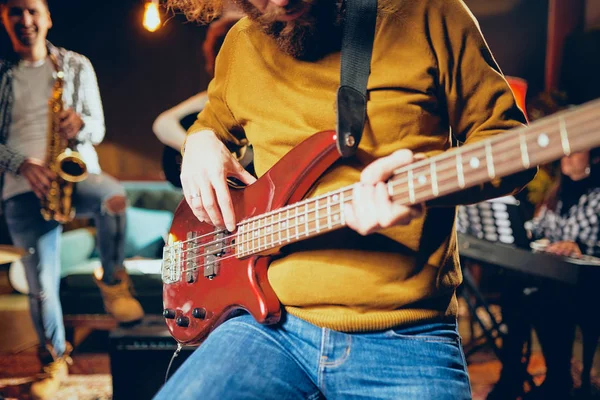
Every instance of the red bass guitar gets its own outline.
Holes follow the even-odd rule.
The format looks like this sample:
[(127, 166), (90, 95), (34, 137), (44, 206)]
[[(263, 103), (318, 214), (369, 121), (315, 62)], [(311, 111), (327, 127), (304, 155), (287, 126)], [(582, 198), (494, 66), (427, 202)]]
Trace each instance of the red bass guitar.
[[(184, 345), (197, 345), (216, 327), (239, 309), (247, 310), (259, 323), (276, 323), (281, 315), (280, 304), (267, 279), (267, 270), (270, 260), (283, 246), (346, 226), (342, 204), (351, 201), (353, 186), (348, 186), (315, 198), (302, 200), (313, 184), (338, 158), (334, 131), (323, 131), (312, 136), (294, 148), (256, 182), (248, 187), (230, 189), (238, 221), (236, 232), (228, 232), (198, 221), (184, 200), (180, 203), (171, 226), (169, 242), (164, 249), (162, 272), (164, 316), (172, 336)], [(537, 121), (531, 125), (400, 168), (386, 183), (392, 200), (405, 205), (417, 204), (558, 159), (571, 153), (600, 146), (600, 100)]]

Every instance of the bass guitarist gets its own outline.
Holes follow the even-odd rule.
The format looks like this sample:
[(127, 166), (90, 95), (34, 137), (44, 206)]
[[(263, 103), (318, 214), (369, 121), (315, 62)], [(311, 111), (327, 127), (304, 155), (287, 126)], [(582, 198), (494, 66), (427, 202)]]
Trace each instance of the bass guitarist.
[[(455, 206), (516, 192), (534, 176), (534, 169), (418, 206), (407, 207), (393, 203), (384, 183), (393, 171), (420, 158), (439, 154), (449, 149), (451, 132), (468, 145), (525, 124), (524, 118), (470, 11), (461, 0), (380, 0), (368, 89), (367, 121), (356, 157), (337, 162), (315, 182), (307, 196), (312, 198), (359, 181), (352, 194), (352, 202), (343, 210), (348, 228), (285, 247), (268, 269), (268, 279), (285, 311), (276, 325), (261, 325), (248, 315), (235, 316), (217, 327), (164, 386), (155, 399), (367, 399), (471, 399), (470, 384), (457, 327), (457, 288), (462, 280), (455, 233)], [(225, 178), (233, 176), (249, 185), (256, 181), (230, 153), (252, 142), (257, 176), (262, 176), (287, 153), (312, 134), (336, 127), (335, 102), (339, 81), (341, 29), (345, 14), (345, 1), (315, 0), (238, 0), (246, 16), (230, 30), (217, 59), (214, 79), (208, 87), (208, 102), (187, 136), (182, 166), (182, 182), (185, 198), (197, 219), (234, 232), (237, 220)], [(208, 21), (219, 8), (219, 0), (168, 0), (170, 7), (181, 8), (192, 18)], [(264, 192), (264, 202), (270, 201), (269, 191)]]

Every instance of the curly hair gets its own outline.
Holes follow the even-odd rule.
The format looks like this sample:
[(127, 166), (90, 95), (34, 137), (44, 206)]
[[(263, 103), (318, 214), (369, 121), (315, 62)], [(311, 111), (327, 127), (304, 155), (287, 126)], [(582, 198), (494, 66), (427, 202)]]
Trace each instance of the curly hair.
[(181, 11), (188, 19), (188, 20), (206, 24), (209, 23), (218, 17), (223, 11), (223, 0), (165, 0), (165, 4), (168, 10)]
[[(8, 0), (0, 0), (0, 5), (4, 5), (7, 4)], [(42, 3), (44, 3), (48, 9), (48, 0), (42, 0)]]

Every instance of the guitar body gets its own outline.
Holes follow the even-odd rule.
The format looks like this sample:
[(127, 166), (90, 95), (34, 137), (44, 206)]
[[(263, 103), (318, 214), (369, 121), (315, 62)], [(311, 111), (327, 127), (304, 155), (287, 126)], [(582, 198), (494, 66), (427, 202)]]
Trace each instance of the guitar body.
[[(176, 210), (170, 232), (171, 238), (182, 245), (172, 255), (166, 247), (163, 262), (163, 299), (166, 323), (173, 337), (179, 342), (186, 345), (197, 345), (214, 329), (239, 309), (247, 310), (259, 323), (269, 324), (278, 322), (281, 315), (280, 304), (268, 281), (267, 271), (271, 258), (279, 249), (271, 249), (263, 254), (238, 259), (235, 254), (235, 235), (217, 229), (211, 225), (199, 222), (184, 199)], [(231, 189), (231, 194), (238, 222), (266, 213), (302, 199), (315, 182), (339, 157), (337, 150), (334, 131), (323, 131), (312, 136), (297, 146), (252, 185), (242, 189)], [(179, 267), (180, 276), (170, 274)], [(166, 275), (175, 278), (165, 280)]]

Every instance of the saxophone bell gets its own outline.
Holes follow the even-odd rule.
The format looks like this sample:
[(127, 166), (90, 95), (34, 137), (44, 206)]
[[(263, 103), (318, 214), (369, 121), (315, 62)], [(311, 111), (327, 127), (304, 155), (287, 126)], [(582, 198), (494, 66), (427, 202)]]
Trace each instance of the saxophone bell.
[(79, 153), (68, 148), (55, 159), (58, 166), (58, 174), (64, 181), (76, 183), (85, 180), (88, 174), (86, 165), (83, 161)]

